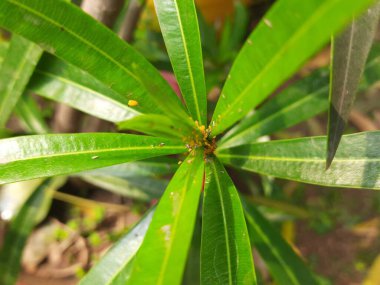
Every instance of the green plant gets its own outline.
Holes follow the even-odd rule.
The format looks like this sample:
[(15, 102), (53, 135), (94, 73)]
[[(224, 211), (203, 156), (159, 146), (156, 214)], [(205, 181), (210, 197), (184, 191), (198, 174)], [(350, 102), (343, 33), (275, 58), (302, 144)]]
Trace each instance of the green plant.
[[(81, 177), (102, 176), (115, 181), (113, 191), (126, 191), (135, 199), (148, 200), (161, 194), (142, 192), (121, 182), (118, 174), (145, 177), (154, 172), (170, 173), (177, 168), (172, 158), (151, 159), (158, 156), (186, 154), (158, 203), (81, 281), (80, 284), (180, 284), (186, 265), (200, 263), (200, 276), (195, 272), (188, 284), (257, 284), (251, 250), (250, 240), (260, 253), (278, 284), (318, 284), (314, 276), (260, 212), (238, 193), (223, 164), (266, 175), (325, 186), (380, 189), (380, 163), (379, 132), (367, 132), (344, 136), (329, 170), (325, 169), (326, 137), (311, 137), (258, 143), (258, 138), (299, 122), (328, 109), (328, 80), (318, 75), (302, 80), (262, 106), (257, 112), (246, 116), (272, 93), (351, 20), (373, 4), (372, 0), (341, 0), (277, 1), (249, 37), (234, 62), (211, 120), (208, 125), (205, 79), (196, 11), (192, 0), (156, 0), (155, 5), (166, 46), (186, 107), (155, 68), (129, 45), (73, 5), (62, 0), (1, 0), (0, 5), (0, 25), (14, 34), (4, 56), (1, 72), (8, 77), (0, 77), (0, 110), (8, 110), (1, 114), (0, 127), (4, 126), (14, 107), (32, 131), (41, 134), (0, 139), (0, 184), (25, 180), (78, 173)], [(28, 99), (28, 91), (61, 102), (92, 115), (118, 124), (120, 129), (137, 131), (151, 136), (114, 133), (47, 134), (48, 128), (36, 113), (33, 117), (34, 125), (22, 105), (28, 110), (35, 107)], [(0, 277), (2, 284), (13, 284), (18, 270), (7, 271), (7, 257), (19, 258), (19, 252), (9, 252), (8, 246), (0, 261), (4, 272)], [(195, 224), (200, 199), (203, 195), (201, 234)], [(14, 230), (26, 216), (23, 209), (12, 224)], [(377, 72), (373, 64), (369, 63), (365, 73)], [(24, 237), (37, 221), (30, 221)], [(34, 194), (22, 209), (34, 203)], [(187, 257), (193, 238), (193, 246), (189, 261)], [(123, 164), (142, 159), (140, 164)], [(17, 236), (17, 232), (11, 231), (11, 236)], [(12, 246), (12, 237), (7, 245)]]

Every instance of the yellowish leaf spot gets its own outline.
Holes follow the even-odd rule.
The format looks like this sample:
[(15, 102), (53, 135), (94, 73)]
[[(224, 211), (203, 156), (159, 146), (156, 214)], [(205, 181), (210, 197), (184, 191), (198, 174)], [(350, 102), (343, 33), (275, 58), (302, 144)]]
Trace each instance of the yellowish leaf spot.
[(138, 101), (134, 100), (129, 100), (128, 103), (129, 108), (130, 107), (134, 107), (139, 105)]

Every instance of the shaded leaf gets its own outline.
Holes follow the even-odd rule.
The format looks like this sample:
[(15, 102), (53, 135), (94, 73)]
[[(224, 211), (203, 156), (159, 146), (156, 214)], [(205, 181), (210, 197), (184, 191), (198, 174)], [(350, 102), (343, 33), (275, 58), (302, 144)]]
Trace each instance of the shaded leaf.
[(244, 145), (228, 149), (223, 149), (217, 152), (217, 156), (225, 163), (235, 167), (275, 177), (313, 184), (338, 187), (380, 189), (380, 150), (379, 146), (380, 134), (379, 130), (372, 132), (364, 132), (351, 135), (347, 135), (342, 137), (341, 145), (336, 154), (336, 158), (329, 169), (325, 171), (325, 161), (326, 137), (311, 137), (287, 140), (282, 140)]
[(48, 180), (39, 185), (27, 200), (18, 213), (11, 222), (0, 253), (0, 283), (4, 285), (11, 285), (15, 284), (20, 270), (20, 263), (23, 249), (29, 235), (33, 229), (46, 215), (53, 197), (54, 191), (62, 185), (64, 178), (53, 178), (55, 179)]
[(155, 157), (157, 158), (146, 159), (130, 163), (125, 163), (103, 168), (100, 168), (93, 170), (77, 174), (79, 175), (83, 174), (96, 175), (110, 175), (123, 178), (131, 178), (137, 176), (152, 176), (156, 177), (173, 174), (178, 168), (178, 162), (176, 159), (169, 157)]
[(182, 164), (174, 176), (159, 203), (152, 221), (141, 247), (137, 254), (128, 283), (133, 285), (144, 284), (152, 284), (156, 285), (163, 284), (181, 284), (182, 276), (186, 263), (186, 259), (192, 236), (198, 207), (199, 198), (202, 188), (202, 183), (204, 172), (203, 151), (196, 154), (191, 153), (188, 157)]
[(318, 283), (313, 274), (282, 236), (275, 229), (265, 217), (251, 205), (246, 202), (244, 202), (245, 213), (250, 239), (264, 261), (277, 284), (298, 285), (308, 284), (309, 285), (317, 285)]
[(140, 247), (153, 216), (155, 208), (151, 208), (145, 215), (134, 227), (111, 248), (105, 255), (89, 272), (80, 282), (79, 285), (101, 285), (116, 284), (115, 280), (124, 274), (128, 266), (133, 259), (136, 253)]
[(13, 35), (0, 69), (0, 127), (4, 127), (6, 124), (18, 100), (23, 93), (25, 88), (42, 53), (42, 49), (33, 43), (23, 38), (16, 35)]
[(368, 55), (376, 31), (380, 13), (380, 0), (376, 5), (370, 8), (362, 16), (351, 23), (342, 34), (334, 38), (332, 42), (332, 53), (330, 91), (330, 101), (327, 144), (326, 167), (330, 166), (337, 149), (351, 110)]
[(251, 35), (237, 57), (233, 65), (223, 89), (212, 119), (213, 135), (219, 134), (225, 130), (259, 104), (288, 78), (311, 56), (327, 43), (331, 35), (338, 31), (350, 20), (353, 14), (357, 14), (371, 4), (374, 0), (364, 0), (360, 1), (352, 0), (312, 0), (308, 1), (288, 0), (280, 0), (275, 3)]
[(32, 97), (28, 94), (23, 94), (19, 99), (15, 108), (15, 112), (17, 116), (28, 132), (36, 134), (44, 134), (50, 132), (49, 127), (42, 116), (41, 111), (36, 103)]
[(13, 32), (21, 35), (38, 44), (46, 51), (84, 70), (121, 95), (138, 102), (134, 109), (140, 112), (165, 113), (171, 116), (178, 116), (188, 121), (188, 116), (179, 100), (172, 89), (155, 68), (140, 54), (111, 31), (75, 6), (62, 0), (45, 0), (42, 6), (40, 1), (30, 0), (5, 0), (0, 2), (0, 25)]
[(203, 207), (201, 254), (201, 284), (256, 284), (256, 280), (250, 244), (242, 207), (235, 187), (221, 163), (215, 158), (209, 158), (206, 164), (206, 179)]
[(155, 0), (154, 2), (159, 22), (169, 56), (183, 97), (186, 103), (188, 109), (194, 120), (198, 120), (201, 125), (206, 125), (207, 106), (206, 97), (206, 91), (204, 75), (202, 54), (197, 16), (195, 5), (193, 0)]
[(189, 125), (181, 123), (181, 121), (177, 120), (173, 121), (172, 119), (168, 117), (163, 115), (148, 114), (146, 115), (141, 115), (120, 123), (118, 125), (119, 130), (132, 130), (144, 133), (155, 136), (172, 138), (181, 139), (192, 134), (193, 129), (189, 127)]
[(158, 156), (185, 152), (186, 148), (182, 142), (174, 141), (166, 139), (153, 137), (111, 133), (84, 133), (80, 134), (46, 135), (25, 136), (0, 140), (0, 184), (8, 183), (42, 177), (47, 177), (57, 175), (67, 174), (108, 166), (115, 164)]
[(145, 177), (134, 177), (129, 179), (125, 179), (109, 175), (110, 176), (100, 175), (81, 175), (80, 177), (85, 181), (89, 183), (125, 197), (133, 198), (134, 199), (144, 201), (149, 201), (154, 198), (159, 198), (166, 186), (166, 181)]

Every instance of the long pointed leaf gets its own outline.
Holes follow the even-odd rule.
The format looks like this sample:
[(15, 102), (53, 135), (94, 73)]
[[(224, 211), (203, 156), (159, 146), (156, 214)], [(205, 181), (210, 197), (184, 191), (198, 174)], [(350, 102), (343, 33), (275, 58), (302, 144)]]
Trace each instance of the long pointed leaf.
[(208, 284), (227, 284), (231, 285), (238, 284), (256, 284), (256, 279), (248, 233), (244, 218), (243, 210), (235, 187), (221, 163), (216, 158), (210, 158), (206, 165), (206, 182), (203, 206), (202, 236), (201, 249), (201, 283), (205, 285)]
[(119, 94), (92, 76), (75, 66), (66, 63), (59, 59), (48, 54), (44, 54), (36, 68), (35, 72), (27, 87), (31, 91), (46, 98), (66, 104), (81, 111), (105, 120), (113, 122), (118, 122), (126, 120), (140, 114), (137, 110), (128, 106), (129, 100), (127, 96)]
[(213, 135), (221, 133), (259, 104), (288, 78), (311, 56), (327, 43), (331, 35), (335, 33), (349, 21), (353, 14), (357, 14), (371, 4), (374, 0), (311, 0), (307, 1), (291, 0), (281, 0), (276, 2), (249, 38), (235, 61), (222, 92), (212, 119)]
[(35, 44), (23, 38), (16, 35), (13, 35), (7, 52), (0, 69), (0, 128), (5, 126), (5, 125), (24, 90), (29, 80), (33, 73), (35, 67), (42, 54), (42, 49)]
[(204, 174), (204, 169), (203, 152), (198, 152), (194, 157), (192, 152), (178, 170), (169, 185), (159, 203), (152, 221), (142, 245), (137, 254), (130, 277), (127, 284), (139, 285), (140, 284), (150, 284), (154, 285), (171, 284), (173, 285), (180, 284), (186, 263), (186, 259), (191, 240), (194, 227), (199, 200), (202, 188), (202, 182)]
[(138, 105), (133, 108), (140, 112), (163, 113), (173, 116), (179, 116), (187, 121), (188, 116), (179, 100), (171, 88), (158, 72), (144, 57), (123, 41), (112, 32), (75, 6), (62, 0), (46, 0), (42, 2), (37, 0), (5, 0), (0, 2), (0, 25), (13, 32), (19, 34), (40, 45), (44, 50), (84, 70), (120, 94), (131, 100), (137, 101)]
[(354, 101), (357, 90), (372, 43), (379, 19), (380, 13), (380, 0), (377, 4), (369, 9), (358, 19), (354, 20), (342, 34), (333, 38), (332, 59), (332, 68), (330, 86), (330, 101), (327, 144), (326, 167), (330, 166), (335, 154), (348, 119), (349, 114)]
[(250, 116), (244, 119), (227, 133), (217, 145), (221, 148), (225, 148), (254, 142), (257, 138), (294, 125), (320, 113), (328, 109), (328, 101), (327, 97), (328, 91), (328, 72), (324, 70), (315, 72), (314, 74), (294, 84), (270, 100)]
[(173, 68), (183, 96), (189, 111), (194, 120), (198, 120), (200, 124), (206, 125), (207, 106), (206, 97), (206, 89), (204, 75), (202, 54), (197, 16), (193, 0), (155, 0), (154, 2), (161, 29)]
[(51, 200), (52, 200), (54, 191), (62, 185), (62, 178), (56, 178), (54, 179), (48, 180), (39, 185), (21, 208), (19, 212), (11, 222), (10, 227), (6, 235), (0, 254), (0, 283), (4, 285), (14, 285), (17, 279), (20, 268), (20, 262), (24, 246), (29, 235), (37, 223), (39, 223), (48, 211)]
[(44, 135), (26, 136), (0, 140), (0, 184), (8, 183), (36, 178), (73, 173), (141, 159), (164, 155), (185, 152), (186, 148), (181, 142), (160, 138), (123, 134), (101, 133), (88, 134), (84, 133), (82, 134)]
[(338, 187), (380, 189), (380, 150), (379, 146), (380, 136), (380, 131), (359, 133), (342, 137), (341, 145), (337, 152), (336, 157), (330, 168), (325, 171), (325, 161), (326, 137), (311, 137), (288, 140), (283, 140), (245, 145), (229, 149), (223, 149), (217, 152), (217, 156), (224, 162), (235, 167), (267, 175), (313, 184)]
[(109, 250), (106, 254), (90, 271), (80, 282), (79, 285), (107, 285), (116, 284), (115, 280), (121, 276), (125, 271), (143, 242), (144, 237), (151, 222), (154, 211), (153, 207), (130, 231)]
[(298, 285), (302, 285), (306, 284), (311, 285), (317, 285), (318, 283), (313, 274), (297, 254), (292, 249), (288, 243), (283, 238), (272, 226), (268, 220), (266, 220), (264, 216), (251, 205), (246, 202), (243, 202), (248, 229), (252, 243), (263, 259), (277, 284)]

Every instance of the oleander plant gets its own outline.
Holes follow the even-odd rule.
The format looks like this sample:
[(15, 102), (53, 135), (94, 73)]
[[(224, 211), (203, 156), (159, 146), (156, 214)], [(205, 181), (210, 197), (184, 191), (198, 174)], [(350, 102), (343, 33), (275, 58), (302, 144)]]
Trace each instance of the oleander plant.
[[(0, 184), (31, 180), (36, 181), (32, 193), (9, 224), (0, 255), (0, 284), (15, 284), (19, 272), (22, 249), (30, 232), (45, 216), (55, 191), (73, 176), (85, 179), (151, 177), (155, 175), (173, 175), (163, 193), (149, 189), (145, 191), (130, 191), (129, 197), (147, 201), (157, 197), (157, 202), (128, 233), (124, 235), (80, 281), (80, 285), (129, 284), (258, 284), (252, 253), (253, 247), (262, 258), (276, 284), (320, 284), (317, 277), (244, 193), (238, 192), (225, 167), (233, 168), (235, 172), (254, 172), (261, 175), (336, 188), (380, 189), (380, 131), (374, 131), (343, 135), (349, 113), (358, 89), (367, 87), (378, 80), (380, 56), (373, 41), (380, 11), (378, 2), (371, 0), (277, 0), (250, 34), (237, 55), (226, 77), (215, 108), (208, 114), (204, 66), (198, 16), (193, 0), (155, 0), (154, 4), (164, 42), (180, 92), (179, 96), (155, 67), (138, 51), (75, 5), (65, 0), (0, 0), (0, 27), (11, 33), (11, 39), (0, 43), (1, 68), (0, 73)], [(52, 100), (114, 124), (119, 131), (109, 132), (55, 133), (44, 120), (31, 93)], [(277, 140), (259, 139), (294, 125), (328, 110), (328, 136)], [(281, 86), (331, 40), (331, 70), (321, 69), (277, 91)], [(29, 135), (16, 135), (5, 128), (11, 114), (15, 114), (30, 129)]]

